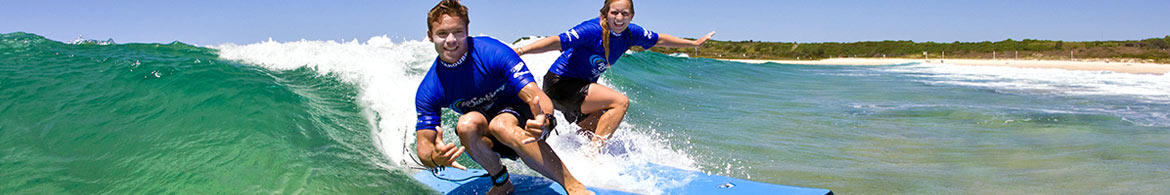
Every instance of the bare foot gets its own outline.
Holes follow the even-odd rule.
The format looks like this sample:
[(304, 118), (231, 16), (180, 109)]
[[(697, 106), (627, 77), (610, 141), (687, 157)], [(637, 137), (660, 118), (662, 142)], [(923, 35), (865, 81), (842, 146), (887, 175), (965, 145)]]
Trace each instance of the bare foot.
[(589, 146), (589, 150), (586, 154), (592, 154), (597, 155), (595, 154), (600, 154), (602, 148), (605, 144), (606, 140), (595, 136), (593, 140), (588, 144)]
[(510, 179), (503, 184), (499, 186), (494, 186), (485, 194), (490, 195), (505, 195), (510, 194), (514, 191), (514, 187)]
[(595, 193), (587, 189), (586, 188), (583, 184), (574, 180), (571, 182), (562, 184), (568, 195), (591, 195), (595, 194)]
[(571, 189), (566, 189), (567, 193), (571, 195), (594, 195), (595, 193), (586, 189), (585, 190), (583, 186), (582, 187), (581, 189), (575, 189), (569, 190)]
[(590, 131), (584, 130), (578, 130), (577, 133), (590, 139), (589, 143), (587, 144), (587, 148), (585, 152), (585, 156), (590, 159), (594, 159), (596, 155), (600, 153), (601, 148), (604, 144), (603, 138), (597, 136)]
[(596, 142), (590, 142), (590, 143), (587, 150), (586, 148), (585, 155), (585, 157), (592, 160), (596, 160), (596, 156), (600, 153), (600, 147), (599, 147), (593, 144)]

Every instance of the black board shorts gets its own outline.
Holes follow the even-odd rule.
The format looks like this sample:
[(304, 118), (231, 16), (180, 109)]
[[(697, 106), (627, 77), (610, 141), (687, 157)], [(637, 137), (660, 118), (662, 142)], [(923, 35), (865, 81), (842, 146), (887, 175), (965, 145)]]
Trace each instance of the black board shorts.
[(589, 116), (581, 112), (581, 106), (589, 90), (589, 86), (594, 82), (578, 78), (564, 77), (551, 72), (547, 72), (544, 77), (543, 90), (549, 96), (553, 103), (556, 110), (560, 110), (563, 113), (566, 120), (572, 123), (578, 123)]
[[(517, 118), (517, 125), (523, 128), (526, 124), (527, 120), (534, 118), (527, 103), (520, 103), (518, 104), (504, 107), (494, 111), (489, 111), (490, 115), (485, 115), (485, 118), (489, 121), (501, 114), (511, 114)], [(493, 136), (489, 135), (485, 137), (488, 137), (492, 143), (492, 151), (498, 153), (501, 157), (513, 160), (517, 160), (519, 157), (518, 153), (513, 149), (507, 146)]]

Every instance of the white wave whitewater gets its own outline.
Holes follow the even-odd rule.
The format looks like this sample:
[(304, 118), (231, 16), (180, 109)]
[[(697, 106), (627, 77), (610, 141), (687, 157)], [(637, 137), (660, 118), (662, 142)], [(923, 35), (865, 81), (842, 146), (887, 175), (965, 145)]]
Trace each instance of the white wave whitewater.
[[(432, 43), (425, 41), (404, 41), (395, 43), (385, 35), (369, 38), (365, 43), (355, 40), (347, 41), (308, 41), (278, 42), (270, 40), (263, 42), (245, 45), (227, 44), (211, 47), (219, 50), (219, 58), (237, 61), (273, 70), (291, 70), (301, 68), (311, 68), (323, 76), (331, 76), (360, 87), (360, 104), (367, 108), (367, 117), (374, 128), (372, 145), (382, 151), (387, 161), (372, 159), (391, 171), (398, 170), (413, 174), (419, 166), (414, 155), (414, 95), (424, 73), (428, 70), (436, 56)], [(699, 170), (691, 155), (671, 146), (666, 138), (652, 127), (641, 127), (623, 123), (608, 145), (600, 154), (588, 155), (587, 139), (574, 133), (577, 128), (573, 125), (560, 125), (557, 130), (560, 134), (549, 138), (548, 142), (562, 159), (573, 175), (587, 185), (634, 192), (656, 194), (661, 193), (662, 189), (685, 184), (689, 181), (657, 177), (647, 170), (636, 169), (641, 165), (652, 163), (692, 170)], [(539, 83), (559, 52), (540, 53), (522, 57)], [(503, 160), (512, 171), (530, 175), (539, 175), (518, 161)], [(453, 124), (443, 124), (444, 134), (455, 135)], [(446, 141), (453, 143), (458, 143), (456, 136), (446, 136)], [(527, 45), (536, 39), (530, 39), (515, 45)], [(560, 124), (569, 124), (559, 116)], [(604, 78), (599, 82), (606, 83)]]
[(934, 84), (948, 84), (979, 87), (987, 87), (999, 89), (1054, 94), (1085, 95), (1129, 96), (1148, 102), (1170, 103), (1170, 79), (1170, 75), (1154, 75), (1121, 73), (1109, 71), (1092, 71), (988, 66), (969, 66), (945, 64), (918, 64), (905, 66), (896, 66), (888, 69), (893, 72), (916, 73), (926, 73), (921, 77), (938, 78), (928, 82)]
[[(991, 89), (1002, 93), (1028, 95), (1074, 97), (1082, 97), (1096, 99), (1114, 99), (1160, 105), (1170, 105), (1170, 74), (1158, 75), (1121, 73), (1109, 71), (1095, 71), (987, 66), (975, 66), (925, 63), (900, 66), (892, 66), (882, 69), (884, 71), (908, 74), (913, 77), (919, 77), (918, 81), (933, 85), (953, 85)], [(1141, 126), (1170, 127), (1170, 111), (1151, 109), (1141, 105), (1121, 106), (1084, 106), (1083, 107), (1065, 108), (1049, 108), (1053, 112), (1076, 113), (1105, 113), (1121, 116), (1125, 120)]]

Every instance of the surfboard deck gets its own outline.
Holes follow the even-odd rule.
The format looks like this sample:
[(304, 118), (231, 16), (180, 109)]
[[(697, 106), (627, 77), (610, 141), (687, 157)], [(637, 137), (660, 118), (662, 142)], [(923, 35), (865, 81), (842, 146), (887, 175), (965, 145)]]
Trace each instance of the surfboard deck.
[[(831, 190), (814, 188), (788, 186), (759, 182), (736, 178), (714, 175), (655, 164), (647, 164), (637, 168), (645, 170), (652, 170), (656, 176), (675, 178), (679, 180), (691, 179), (685, 186), (663, 189), (663, 194), (794, 194), (821, 195), (832, 194)], [(487, 172), (481, 169), (470, 169), (466, 171), (452, 168), (448, 168), (436, 174), (426, 171), (421, 171), (413, 175), (416, 180), (443, 194), (484, 194), (492, 187), (489, 177), (484, 176)], [(510, 178), (514, 186), (514, 194), (567, 194), (560, 185), (544, 177), (512, 174)], [(600, 195), (621, 195), (638, 194), (638, 192), (629, 192), (593, 187), (586, 187), (590, 190)]]

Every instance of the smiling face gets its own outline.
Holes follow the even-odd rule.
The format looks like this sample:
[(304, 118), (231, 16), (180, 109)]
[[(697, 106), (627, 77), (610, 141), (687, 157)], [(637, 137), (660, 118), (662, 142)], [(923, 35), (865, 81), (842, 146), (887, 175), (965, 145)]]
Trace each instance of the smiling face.
[(447, 63), (456, 63), (467, 51), (467, 45), (466, 41), (467, 35), (467, 27), (462, 19), (456, 16), (448, 15), (445, 14), (440, 16), (438, 20), (432, 24), (433, 28), (429, 32), (430, 41), (434, 43), (436, 52), (439, 54), (441, 60)]
[(621, 33), (625, 31), (628, 27), (630, 23), (634, 16), (634, 10), (633, 12), (632, 2), (623, 0), (616, 0), (618, 1), (613, 1), (608, 4), (609, 10), (603, 12), (606, 22), (611, 30), (616, 33)]

